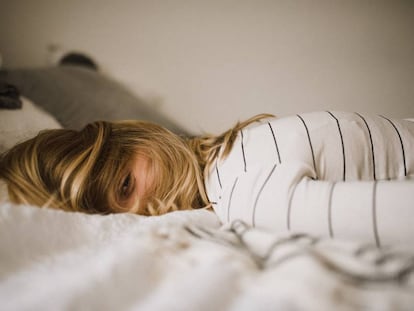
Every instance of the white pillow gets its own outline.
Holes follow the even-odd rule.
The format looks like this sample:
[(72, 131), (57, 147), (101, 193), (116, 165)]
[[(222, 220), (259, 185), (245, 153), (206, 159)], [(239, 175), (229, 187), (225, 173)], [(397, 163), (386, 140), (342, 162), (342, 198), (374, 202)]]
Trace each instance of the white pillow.
[(0, 110), (0, 153), (3, 152), (16, 144), (32, 137), (38, 134), (38, 132), (44, 129), (54, 129), (62, 127), (55, 118), (34, 104), (28, 98), (21, 97), (22, 103), (22, 109), (12, 110)]

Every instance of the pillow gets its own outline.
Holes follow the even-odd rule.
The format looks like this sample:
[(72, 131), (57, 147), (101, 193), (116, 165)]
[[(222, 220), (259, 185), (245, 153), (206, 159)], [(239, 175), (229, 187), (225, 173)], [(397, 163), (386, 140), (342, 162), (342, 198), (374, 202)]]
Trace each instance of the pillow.
[(22, 107), (21, 109), (13, 110), (0, 110), (0, 153), (3, 152), (16, 144), (32, 137), (38, 134), (38, 132), (44, 129), (48, 129), (61, 128), (62, 126), (57, 122), (55, 118), (35, 105), (29, 100), (27, 98), (21, 97)]
[(178, 134), (188, 135), (185, 131), (179, 126), (151, 108), (121, 85), (96, 71), (83, 67), (66, 65), (67, 66), (30, 69), (17, 69), (0, 71), (0, 82), (8, 83), (16, 86), (22, 94), (51, 114), (66, 128), (79, 129), (89, 122), (100, 120), (108, 120), (137, 119), (151, 121), (161, 125)]

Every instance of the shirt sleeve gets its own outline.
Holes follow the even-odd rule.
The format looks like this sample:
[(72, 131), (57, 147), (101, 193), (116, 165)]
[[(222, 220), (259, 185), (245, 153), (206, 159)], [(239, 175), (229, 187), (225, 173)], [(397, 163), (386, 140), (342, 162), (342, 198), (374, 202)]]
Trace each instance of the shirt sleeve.
[(396, 245), (412, 247), (412, 239), (414, 235), (414, 180), (410, 179), (403, 180), (373, 181), (342, 181), (336, 182), (316, 180), (311, 177), (312, 168), (306, 165), (297, 163), (286, 165), (261, 166), (243, 173), (234, 178), (234, 182), (223, 188), (214, 206), (222, 223), (230, 223), (236, 220), (241, 220), (254, 227), (258, 227), (281, 233), (292, 232), (300, 232), (322, 237), (327, 237), (346, 240), (357, 240), (361, 242), (379, 246)]
[(379, 247), (389, 245), (402, 245), (412, 247), (412, 240), (414, 236), (414, 180), (362, 181), (337, 182), (317, 181), (304, 177), (295, 187), (286, 216), (287, 229), (317, 234), (333, 238), (358, 240), (370, 244), (374, 244)]
[(336, 112), (318, 112), (270, 120), (241, 130), (228, 157), (216, 160), (206, 180), (206, 189), (217, 215), (224, 224), (240, 219), (249, 225), (279, 232), (301, 232), (323, 237), (354, 240), (381, 246), (392, 244), (413, 244), (410, 240), (414, 235), (414, 135), (413, 122), (388, 119), (381, 116), (367, 116), (354, 113)]

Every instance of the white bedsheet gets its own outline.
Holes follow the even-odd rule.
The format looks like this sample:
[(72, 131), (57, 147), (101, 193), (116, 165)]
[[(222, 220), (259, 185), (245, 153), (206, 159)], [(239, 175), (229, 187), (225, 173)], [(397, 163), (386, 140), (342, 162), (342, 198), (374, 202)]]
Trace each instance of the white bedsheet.
[(205, 210), (176, 212), (158, 217), (146, 217), (126, 214), (105, 216), (79, 214), (4, 203), (0, 207), (0, 310), (233, 310), (414, 310), (414, 257), (407, 253), (394, 250), (378, 250), (371, 247), (336, 241), (322, 240), (300, 235), (277, 237), (270, 233), (249, 228), (238, 221), (230, 228), (221, 228), (217, 218), (213, 213)]

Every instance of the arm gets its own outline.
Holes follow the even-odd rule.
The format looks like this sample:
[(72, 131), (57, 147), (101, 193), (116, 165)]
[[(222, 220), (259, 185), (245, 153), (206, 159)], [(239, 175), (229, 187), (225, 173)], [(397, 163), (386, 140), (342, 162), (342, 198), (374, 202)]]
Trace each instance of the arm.
[(414, 236), (414, 180), (388, 181), (361, 181), (339, 182), (315, 181), (305, 177), (297, 185), (293, 193), (288, 216), (291, 230), (309, 232), (342, 239), (352, 239), (383, 246), (393, 244), (411, 244)]
[(237, 219), (242, 220), (248, 224), (280, 232), (302, 232), (314, 235), (342, 239), (350, 239), (381, 246), (392, 244), (409, 244), (414, 236), (414, 180), (386, 181), (355, 181), (337, 182), (314, 180), (311, 167), (298, 163), (277, 165), (261, 166), (234, 177), (234, 181), (217, 194), (218, 201), (214, 208), (223, 223), (229, 223)]

